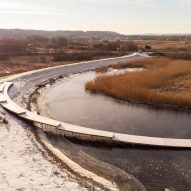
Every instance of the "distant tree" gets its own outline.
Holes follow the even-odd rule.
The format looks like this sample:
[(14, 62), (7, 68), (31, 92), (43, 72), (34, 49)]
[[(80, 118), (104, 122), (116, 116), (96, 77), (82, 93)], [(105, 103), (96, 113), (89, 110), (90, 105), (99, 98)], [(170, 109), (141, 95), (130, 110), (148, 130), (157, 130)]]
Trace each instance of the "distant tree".
[(130, 41), (129, 40), (126, 44), (127, 51), (131, 52), (136, 51), (138, 50), (138, 46), (134, 43), (136, 42)]
[(56, 49), (61, 49), (68, 46), (68, 40), (67, 39), (62, 37), (57, 37), (59, 38), (54, 38), (50, 39), (50, 42), (47, 47), (49, 48)]
[(62, 48), (67, 47), (68, 43), (68, 40), (66, 38), (60, 37), (57, 39), (57, 46), (58, 48)]
[(7, 39), (1, 39), (0, 42), (0, 52), (3, 53), (21, 53), (25, 52), (26, 46), (27, 46), (25, 42), (23, 40)]
[(48, 43), (49, 39), (45, 37), (36, 35), (32, 36), (27, 37), (27, 39), (26, 40), (28, 44), (33, 44), (33, 46), (38, 47), (44, 47), (45, 48)]
[(151, 46), (149, 45), (145, 45), (144, 49), (149, 50), (151, 49)]
[(108, 42), (110, 41), (106, 42), (108, 41), (105, 42), (97, 43), (93, 45), (93, 48), (96, 49), (106, 51), (117, 51), (119, 46), (120, 45), (116, 42)]

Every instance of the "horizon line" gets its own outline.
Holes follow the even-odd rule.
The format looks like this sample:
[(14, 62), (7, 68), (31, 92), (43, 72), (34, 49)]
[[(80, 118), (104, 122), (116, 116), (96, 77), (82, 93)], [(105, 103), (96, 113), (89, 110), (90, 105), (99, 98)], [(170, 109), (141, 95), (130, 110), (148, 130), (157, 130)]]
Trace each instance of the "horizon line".
[(84, 32), (111, 32), (116, 33), (120, 35), (124, 35), (128, 36), (135, 35), (146, 35), (144, 36), (151, 35), (157, 36), (164, 35), (191, 35), (191, 32), (184, 32), (180, 33), (170, 32), (159, 33), (155, 32), (147, 33), (126, 33), (128, 34), (117, 32), (118, 31), (106, 30), (85, 30), (81, 29), (73, 30), (67, 29), (69, 30), (59, 29), (52, 30), (46, 29), (35, 29), (29, 28), (31, 29), (21, 28), (0, 28), (0, 30), (23, 30), (28, 31), (26, 30), (36, 31), (53, 32), (63, 32), (67, 31), (71, 32), (75, 32), (79, 31)]

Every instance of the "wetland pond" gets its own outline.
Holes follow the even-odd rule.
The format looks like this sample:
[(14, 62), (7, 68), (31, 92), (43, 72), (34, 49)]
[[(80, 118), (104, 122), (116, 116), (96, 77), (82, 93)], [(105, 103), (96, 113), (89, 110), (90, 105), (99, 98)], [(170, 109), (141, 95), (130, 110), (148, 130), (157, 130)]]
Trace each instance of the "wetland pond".
[[(191, 138), (191, 114), (166, 110), (160, 110), (152, 109), (148, 107), (140, 105), (135, 105), (124, 103), (102, 95), (93, 95), (85, 91), (85, 82), (92, 80), (99, 74), (93, 71), (72, 75), (61, 80), (52, 86), (44, 89), (38, 101), (41, 109), (41, 114), (63, 122), (91, 128), (109, 131), (147, 136), (175, 138)], [(128, 174), (132, 175), (142, 183), (148, 191), (191, 191), (191, 150), (173, 149), (169, 149), (142, 147), (114, 148), (97, 145), (84, 144), (76, 142), (72, 142), (67, 140), (62, 137), (56, 137), (48, 134), (49, 140), (69, 157), (87, 169), (116, 182), (123, 191), (130, 188), (126, 185)], [(138, 71), (142, 69), (127, 69), (124, 71), (111, 71), (106, 74), (108, 75), (124, 72), (129, 72)], [(133, 188), (139, 190), (138, 186)]]

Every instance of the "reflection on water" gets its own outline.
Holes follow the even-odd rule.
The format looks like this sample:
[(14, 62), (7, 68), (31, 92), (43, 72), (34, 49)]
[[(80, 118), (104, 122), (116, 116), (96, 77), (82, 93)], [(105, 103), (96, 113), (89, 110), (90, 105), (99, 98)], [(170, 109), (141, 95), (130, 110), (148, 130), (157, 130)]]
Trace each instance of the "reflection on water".
[[(86, 81), (94, 79), (96, 75), (94, 72), (89, 72), (70, 77), (43, 92), (39, 100), (42, 104), (42, 115), (48, 115), (58, 120), (74, 124), (103, 130), (134, 134), (152, 136), (158, 136), (180, 138), (191, 138), (191, 119), (190, 114), (167, 111), (162, 111), (150, 109), (146, 107), (136, 106), (121, 103), (107, 97), (98, 95), (92, 95), (84, 91), (84, 85)], [(110, 178), (115, 181), (124, 189), (125, 182), (127, 182), (125, 172), (130, 173), (141, 181), (149, 191), (164, 191), (166, 187), (170, 190), (187, 191), (191, 190), (191, 150), (169, 150), (141, 148), (135, 148), (131, 147), (127, 149), (95, 147), (91, 145), (85, 145), (74, 143), (67, 141), (60, 137), (48, 136), (53, 144), (65, 153), (71, 158), (79, 163), (86, 168), (94, 171), (97, 173)], [(103, 162), (111, 165), (113, 168), (109, 166), (103, 166)], [(92, 165), (94, 163), (97, 165)]]

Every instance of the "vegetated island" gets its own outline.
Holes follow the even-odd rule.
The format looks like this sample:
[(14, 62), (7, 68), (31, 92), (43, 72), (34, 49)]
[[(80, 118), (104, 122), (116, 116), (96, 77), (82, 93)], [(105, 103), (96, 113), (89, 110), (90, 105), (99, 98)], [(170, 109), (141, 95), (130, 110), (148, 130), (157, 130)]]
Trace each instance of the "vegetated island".
[[(86, 90), (92, 93), (97, 93), (106, 95), (114, 98), (132, 103), (138, 103), (156, 106), (157, 107), (166, 107), (180, 109), (184, 109), (191, 110), (191, 62), (187, 59), (175, 59), (164, 57), (152, 57), (148, 58), (143, 58), (137, 61), (132, 61), (124, 62), (109, 66), (115, 69), (128, 68), (135, 68), (140, 67), (146, 69), (138, 72), (107, 76), (109, 75), (102, 75), (97, 77), (92, 81), (87, 82), (85, 85)], [(104, 67), (97, 72), (102, 72), (106, 70)]]

